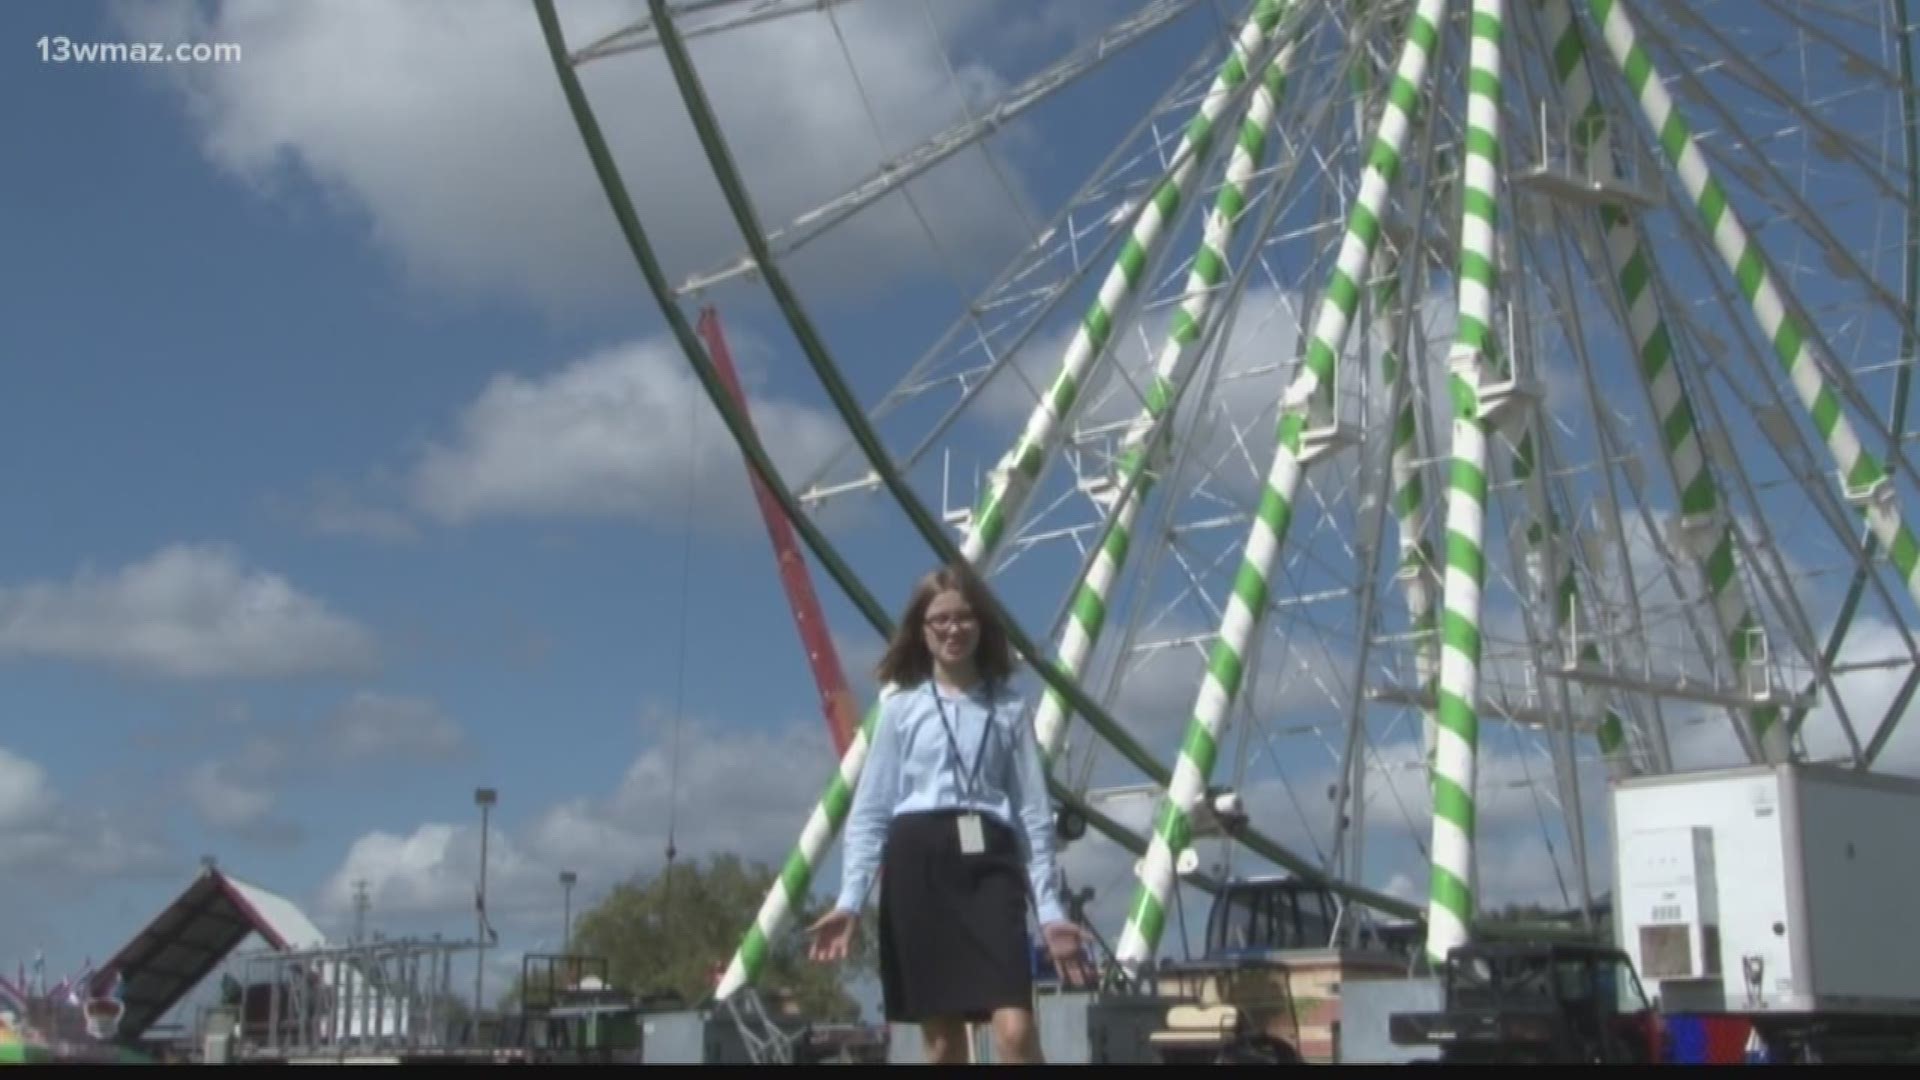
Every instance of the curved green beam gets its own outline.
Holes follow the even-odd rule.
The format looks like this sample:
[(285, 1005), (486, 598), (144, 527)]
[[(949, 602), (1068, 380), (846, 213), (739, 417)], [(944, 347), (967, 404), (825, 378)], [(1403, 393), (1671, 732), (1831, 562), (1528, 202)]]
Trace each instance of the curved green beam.
[[(568, 56), (552, 0), (533, 1), (564, 94), (621, 230), (669, 327), (735, 442), (814, 555), (876, 631), (886, 636), (893, 626), (889, 616), (802, 509), (729, 394), (678, 305)], [(773, 262), (754, 223), (738, 173), (728, 157), (681, 40), (668, 19), (661, 18), (662, 42), (715, 172), (763, 276), (857, 442), (935, 553), (945, 560), (959, 562), (959, 552), (897, 473), (807, 320), (783, 274)], [(989, 604), (1007, 624), (1010, 642), (1036, 673), (1147, 776), (1164, 786), (1171, 773), (1074, 682), (1060, 675), (992, 594)], [(1250, 830), (1236, 838), (1247, 848), (1300, 878), (1329, 888), (1372, 909), (1400, 918), (1419, 919), (1421, 910), (1405, 900), (1332, 879), (1312, 863), (1273, 840)], [(1051, 793), (1104, 834), (1139, 855), (1146, 850), (1146, 840), (1088, 806), (1070, 789), (1050, 778)], [(655, 2), (656, 19), (665, 16), (664, 5)]]

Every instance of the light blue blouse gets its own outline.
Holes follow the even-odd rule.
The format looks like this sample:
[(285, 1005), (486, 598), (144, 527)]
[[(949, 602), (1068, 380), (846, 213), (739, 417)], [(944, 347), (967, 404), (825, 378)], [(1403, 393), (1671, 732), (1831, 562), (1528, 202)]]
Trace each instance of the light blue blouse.
[[(1036, 912), (1042, 924), (1066, 921), (1055, 872), (1054, 827), (1038, 741), (1023, 715), (1021, 700), (1003, 689), (991, 704), (983, 687), (963, 694), (929, 682), (884, 694), (872, 741), (844, 830), (842, 889), (835, 905), (841, 910), (859, 913), (877, 870), (890, 821), (896, 814), (937, 810), (975, 810), (998, 819), (1020, 835)], [(962, 786), (973, 773), (977, 755), (981, 764), (969, 789)], [(952, 743), (958, 742), (960, 761), (956, 763)], [(986, 734), (991, 705), (992, 732)], [(944, 725), (952, 725), (952, 742)]]

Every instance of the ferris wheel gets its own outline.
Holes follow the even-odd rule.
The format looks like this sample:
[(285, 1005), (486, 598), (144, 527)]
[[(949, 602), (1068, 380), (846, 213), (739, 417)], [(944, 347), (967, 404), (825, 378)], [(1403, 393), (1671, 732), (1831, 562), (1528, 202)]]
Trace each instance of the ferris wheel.
[[(783, 220), (761, 220), (698, 67), (707, 39), (839, 41), (859, 7), (844, 0), (653, 0), (645, 20), (571, 51), (546, 0), (537, 4), (562, 83), (622, 228), (696, 371), (820, 561), (877, 626), (887, 617), (814, 519), (862, 499), (898, 509), (933, 554), (971, 560), (1015, 619), (1056, 798), (1091, 829), (1068, 852), (1113, 851), (1117, 960), (1142, 963), (1173, 947), (1184, 893), (1273, 868), (1326, 884), (1361, 908), (1422, 922), (1429, 956), (1466, 940), (1527, 871), (1569, 909), (1592, 908), (1598, 802), (1610, 781), (1731, 762), (1834, 761), (1881, 770), (1920, 677), (1916, 474), (1905, 432), (1920, 277), (1920, 156), (1908, 5), (1898, 0), (1272, 0), (1089, 5), (1110, 20), (1045, 56), (904, 152), (876, 150), (861, 182)], [(906, 304), (877, 348), (854, 319), (832, 326), (807, 301), (809, 254), (878, 211), (908, 215), (938, 254), (926, 188), (957, 161), (1010, 190), (1022, 155), (1040, 155), (1069, 182), (1012, 202), (1028, 213), (1019, 249), (959, 299)], [(627, 103), (591, 101), (575, 71), (591, 62), (670, 65), (685, 109), (743, 237), (744, 256), (669, 278), (605, 145)], [(843, 446), (806, 475), (774, 474), (745, 417), (720, 391), (681, 307), (730, 288), (768, 294), (847, 427)], [(853, 739), (718, 995), (752, 981), (831, 848), (866, 751)], [(940, 52), (956, 85), (964, 41)], [(880, 59), (844, 52), (854, 78)]]

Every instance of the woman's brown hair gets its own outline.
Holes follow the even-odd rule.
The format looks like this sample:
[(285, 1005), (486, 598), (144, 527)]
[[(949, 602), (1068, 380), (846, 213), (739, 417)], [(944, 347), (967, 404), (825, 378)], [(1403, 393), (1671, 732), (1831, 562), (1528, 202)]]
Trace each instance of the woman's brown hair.
[(983, 682), (992, 690), (1004, 686), (1011, 677), (1012, 659), (1005, 628), (993, 612), (986, 588), (968, 566), (944, 566), (927, 574), (917, 583), (874, 674), (881, 685), (911, 687), (931, 679), (934, 665), (925, 641), (925, 613), (938, 594), (952, 589), (964, 597), (977, 620), (978, 634), (974, 655), (975, 667)]

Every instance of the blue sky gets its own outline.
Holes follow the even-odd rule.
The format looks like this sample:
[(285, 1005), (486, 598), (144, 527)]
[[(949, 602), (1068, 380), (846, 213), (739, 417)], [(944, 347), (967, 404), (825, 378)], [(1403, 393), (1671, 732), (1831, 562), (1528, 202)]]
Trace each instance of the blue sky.
[[(579, 904), (660, 858), (666, 741), (677, 706), (686, 714), (684, 854), (734, 847), (766, 859), (785, 851), (830, 764), (813, 692), (738, 459), (686, 371), (614, 235), (524, 4), (460, 10), (226, 8), (197, 25), (191, 8), (33, 3), (0, 14), (13, 41), (239, 40), (245, 57), (232, 71), (22, 62), (1, 71), (13, 140), (37, 148), (2, 180), (15, 273), (1, 303), (12, 331), (0, 490), (21, 513), (0, 574), (4, 779), (23, 802), (0, 918), (0, 958), (44, 953), (53, 972), (111, 953), (212, 852), (235, 873), (300, 900), (328, 928), (340, 927), (351, 880), (371, 878), (376, 926), (457, 931), (467, 924), (477, 783), (501, 788), (491, 877), (497, 920), (513, 946), (534, 946), (557, 910), (559, 866), (581, 871)], [(794, 353), (773, 361), (757, 290), (719, 296), (765, 435), (786, 450), (817, 445), (834, 423)], [(393, 37), (430, 51), (454, 39), (516, 59), (507, 96), (537, 133), (497, 137), (458, 94), (390, 54)], [(894, 605), (926, 558), (894, 532), (851, 549), (882, 601)], [(679, 274), (734, 254), (735, 235), (710, 202), (692, 226), (662, 230)], [(855, 680), (877, 644), (823, 576), (819, 586)], [(662, 180), (623, 146), (650, 220), (702, 177), (690, 167)], [(861, 303), (855, 312), (876, 337), (931, 310), (927, 294), (895, 289), (892, 307)], [(831, 168), (807, 185), (769, 181), (769, 220), (833, 190)], [(1078, 28), (1034, 19), (1012, 60), (1050, 54)], [(575, 45), (619, 22), (605, 6), (565, 5)], [(909, 100), (907, 135), (923, 136), (944, 105)], [(855, 15), (848, 25), (876, 36), (915, 28)], [(1006, 255), (988, 243), (959, 253), (974, 270)], [(474, 172), (427, 152), (439, 136)], [(848, 122), (833, 136), (856, 147), (869, 132)], [(891, 72), (909, 90), (945, 84)]]
[[(490, 881), (505, 950), (551, 947), (558, 926), (558, 869), (581, 873), (576, 909), (661, 857), (674, 716), (682, 717), (680, 851), (782, 856), (828, 771), (828, 741), (740, 463), (640, 286), (561, 103), (531, 11), (521, 4), (87, 5), (39, 1), (6, 5), (0, 23), (22, 57), (35, 39), (239, 41), (240, 64), (158, 67), (17, 62), (0, 67), (13, 162), (0, 178), (13, 273), (0, 297), (12, 358), (0, 409), (0, 497), (17, 515), (0, 567), (0, 968), (43, 948), (51, 972), (111, 953), (212, 853), (237, 874), (301, 901), (330, 931), (344, 926), (352, 881), (370, 881), (375, 926), (457, 933), (469, 925), (480, 783), (500, 788)], [(867, 399), (888, 388), (955, 311), (953, 273), (968, 294), (1022, 244), (1019, 209), (1056, 206), (1184, 65), (1216, 16), (1202, 11), (1006, 136), (1012, 197), (974, 156), (957, 159), (917, 187), (948, 262), (933, 259), (918, 225), (896, 201), (816, 245), (795, 271), (842, 364)], [(813, 18), (809, 35), (696, 50), (768, 224), (834, 193), (880, 156), (830, 35)], [(666, 91), (659, 53), (590, 65), (584, 79), (675, 277), (731, 259), (739, 245), (676, 109), (633, 106)], [(771, 445), (806, 457), (834, 444), (840, 424), (756, 285), (739, 282), (715, 294)], [(957, 114), (918, 5), (851, 5), (843, 21), (892, 150), (910, 144)], [(963, 82), (987, 97), (1129, 6), (1116, 1), (1053, 10), (984, 2), (939, 9)], [(896, 605), (927, 556), (898, 513), (871, 503), (833, 531), (883, 604)], [(878, 644), (823, 574), (816, 581), (855, 684)], [(575, 47), (645, 5), (561, 5)], [(1021, 608), (1037, 636), (1058, 600), (1052, 591)], [(1164, 707), (1188, 708), (1184, 682)]]

